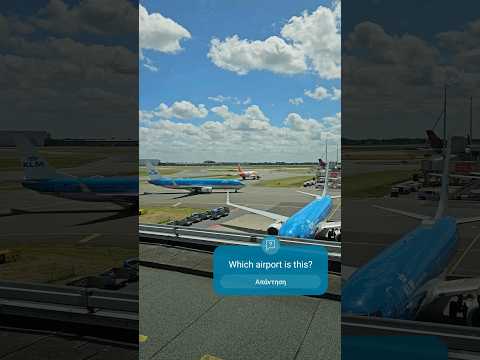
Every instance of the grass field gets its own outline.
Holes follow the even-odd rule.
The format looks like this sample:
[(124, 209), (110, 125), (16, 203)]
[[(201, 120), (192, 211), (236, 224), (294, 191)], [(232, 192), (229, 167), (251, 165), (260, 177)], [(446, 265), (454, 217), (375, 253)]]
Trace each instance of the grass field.
[(127, 249), (115, 247), (94, 247), (82, 245), (58, 245), (52, 246), (52, 244), (31, 244), (15, 247), (9, 247), (9, 249), (19, 254), (17, 261), (13, 262), (9, 262), (0, 265), (1, 280), (9, 280), (48, 283), (63, 284), (79, 277), (98, 274), (110, 268), (121, 266), (125, 259), (138, 256), (138, 249)]
[(314, 177), (312, 176), (296, 176), (292, 177), (288, 177), (280, 179), (264, 180), (255, 183), (255, 186), (272, 187), (301, 187), (305, 181), (310, 180)]
[(23, 188), (20, 182), (16, 181), (16, 182), (9, 181), (9, 182), (0, 183), (0, 191), (6, 191), (19, 190)]
[(411, 179), (414, 171), (408, 170), (393, 170), (389, 171), (367, 173), (344, 177), (342, 179), (342, 187), (343, 191), (342, 196), (346, 198), (351, 197), (379, 197), (390, 193), (391, 187), (393, 185), (400, 182)]
[(209, 209), (203, 208), (198, 208), (176, 207), (158, 207), (156, 208), (142, 208), (142, 215), (140, 215), (139, 220), (140, 223), (150, 224), (154, 224), (165, 223), (170, 221), (179, 220), (188, 216), (196, 212), (203, 212)]

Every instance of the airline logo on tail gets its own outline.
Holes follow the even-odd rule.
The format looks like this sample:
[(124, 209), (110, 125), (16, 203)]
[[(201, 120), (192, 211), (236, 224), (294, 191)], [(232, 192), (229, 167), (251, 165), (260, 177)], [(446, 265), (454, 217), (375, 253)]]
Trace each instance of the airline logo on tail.
[(151, 177), (158, 177), (159, 173), (158, 172), (155, 168), (153, 164), (151, 162), (147, 162), (148, 175)]
[(433, 130), (427, 130), (426, 133), (430, 144), (432, 148), (439, 149), (444, 147), (443, 140), (438, 137)]
[(321, 168), (325, 168), (326, 164), (320, 157), (319, 159), (319, 164)]
[(30, 156), (23, 160), (23, 168), (41, 168), (45, 167), (45, 162), (41, 159), (35, 156)]

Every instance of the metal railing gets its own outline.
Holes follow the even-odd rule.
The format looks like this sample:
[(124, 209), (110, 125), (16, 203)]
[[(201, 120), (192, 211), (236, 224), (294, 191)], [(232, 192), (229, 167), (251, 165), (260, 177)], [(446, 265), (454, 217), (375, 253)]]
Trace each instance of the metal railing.
[(9, 281), (0, 281), (0, 315), (24, 316), (74, 322), (95, 325), (109, 326), (131, 330), (138, 329), (138, 309), (139, 305), (138, 294), (90, 288), (82, 288), (34, 283), (29, 283)]
[(463, 351), (480, 354), (480, 328), (476, 327), (453, 325), (449, 324), (404, 320), (369, 317), (364, 316), (342, 315), (342, 335), (349, 335), (379, 336), (386, 335), (405, 335), (412, 336), (416, 335), (433, 336), (441, 338), (450, 350)]
[[(214, 247), (222, 245), (233, 245), (258, 246), (261, 241), (265, 236), (264, 234), (247, 234), (201, 229), (193, 229), (188, 227), (164, 225), (144, 224), (139, 224), (139, 232), (140, 242), (147, 243), (160, 243), (163, 241), (169, 241), (182, 242), (187, 244), (208, 245)], [(277, 237), (281, 243), (291, 245), (304, 245), (321, 246), (325, 247), (329, 255), (329, 260), (337, 262), (341, 261), (341, 242), (283, 237)]]

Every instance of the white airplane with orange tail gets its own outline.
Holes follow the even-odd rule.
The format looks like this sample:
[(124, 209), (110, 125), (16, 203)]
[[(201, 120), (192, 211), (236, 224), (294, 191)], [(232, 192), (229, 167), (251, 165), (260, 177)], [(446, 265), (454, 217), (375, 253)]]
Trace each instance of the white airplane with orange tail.
[(238, 174), (243, 180), (250, 179), (257, 180), (255, 179), (260, 179), (260, 177), (257, 173), (256, 171), (246, 171), (241, 168), (240, 164), (237, 165)]

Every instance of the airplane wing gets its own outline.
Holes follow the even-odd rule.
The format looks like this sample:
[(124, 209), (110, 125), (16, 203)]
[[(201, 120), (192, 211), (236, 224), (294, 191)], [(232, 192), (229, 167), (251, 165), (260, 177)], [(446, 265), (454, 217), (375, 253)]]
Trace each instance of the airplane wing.
[[(317, 198), (321, 198), (322, 196), (323, 195), (314, 194), (306, 192), (301, 191), (297, 191), (297, 192), (307, 195), (312, 196)], [(341, 198), (341, 195), (331, 195), (330, 197), (333, 199), (337, 198)]]
[(229, 196), (229, 192), (227, 192), (227, 197), (226, 204), (230, 206), (238, 208), (245, 211), (260, 215), (277, 221), (284, 222), (289, 219), (288, 218), (288, 217), (277, 214), (262, 210), (251, 208), (244, 206), (234, 204), (230, 202)]
[(341, 221), (333, 221), (331, 222), (325, 222), (320, 224), (321, 229), (339, 228), (341, 227)]
[(447, 280), (440, 283), (435, 287), (434, 291), (434, 295), (439, 296), (452, 296), (469, 292), (480, 292), (480, 278), (468, 278), (453, 280)]
[(377, 208), (394, 213), (412, 218), (419, 220), (428, 220), (432, 218), (429, 216), (424, 215), (411, 212), (404, 211), (402, 210), (384, 207), (383, 206), (373, 205), (373, 207)]
[(322, 197), (320, 196), (322, 195), (314, 194), (310, 193), (301, 191), (297, 191), (297, 192), (307, 195), (318, 198)]
[(457, 219), (457, 224), (463, 224), (467, 223), (480, 221), (480, 217), (473, 217), (469, 218), (463, 218)]

